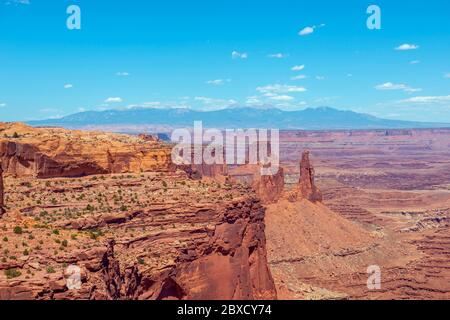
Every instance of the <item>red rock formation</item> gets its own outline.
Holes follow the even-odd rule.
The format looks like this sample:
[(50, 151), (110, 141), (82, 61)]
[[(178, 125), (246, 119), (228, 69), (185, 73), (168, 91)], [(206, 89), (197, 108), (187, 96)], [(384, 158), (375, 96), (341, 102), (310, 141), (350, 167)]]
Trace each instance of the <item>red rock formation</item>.
[(159, 138), (155, 135), (147, 134), (141, 133), (143, 134), (139, 134), (138, 137), (139, 138), (145, 141), (148, 141), (155, 142), (159, 141)]
[(171, 146), (157, 141), (146, 141), (136, 137), (124, 135), (100, 132), (86, 132), (52, 128), (34, 128), (21, 124), (9, 124), (0, 123), (0, 131), (7, 133), (12, 131), (20, 133), (18, 138), (0, 138), (0, 155), (5, 173), (18, 177), (29, 176), (41, 178), (66, 177), (76, 177), (95, 174), (116, 173), (138, 173), (148, 171), (158, 171), (165, 172), (175, 169), (170, 160)]
[[(180, 223), (195, 221), (200, 224), (189, 231), (161, 232), (146, 235), (133, 239), (118, 239), (116, 244), (110, 240), (103, 244), (97, 242), (97, 246), (91, 249), (81, 249), (60, 255), (56, 258), (59, 263), (78, 265), (82, 271), (82, 285), (80, 290), (68, 290), (60, 273), (52, 274), (50, 279), (36, 277), (31, 280), (22, 279), (13, 282), (0, 279), (0, 299), (85, 299), (108, 300), (131, 299), (149, 300), (160, 299), (215, 300), (219, 299), (230, 300), (276, 299), (277, 295), (273, 279), (267, 264), (267, 260), (264, 217), (265, 211), (257, 198), (247, 197), (217, 206), (197, 207), (188, 206), (176, 208), (174, 212), (164, 211), (166, 215), (176, 214), (177, 220), (170, 220), (168, 225), (162, 224), (166, 228), (175, 222)], [(148, 212), (140, 217), (140, 224), (149, 226), (155, 224), (154, 216), (161, 213), (161, 208), (155, 208), (155, 212)], [(142, 265), (136, 264), (136, 257), (146, 252), (158, 256), (154, 264)], [(3, 266), (0, 262), (0, 269), (25, 268), (27, 263), (22, 261), (22, 265), (8, 263)], [(50, 263), (45, 256), (40, 256), (39, 265), (46, 265)], [(130, 221), (114, 227), (125, 229), (134, 222)], [(171, 245), (175, 239), (184, 243), (177, 247)], [(170, 245), (171, 249), (160, 247)]]
[(307, 199), (313, 202), (322, 202), (322, 194), (315, 184), (314, 180), (315, 172), (309, 158), (309, 151), (303, 151), (302, 158), (300, 164), (300, 175), (298, 189), (299, 187), (299, 196)]
[(0, 162), (0, 218), (5, 213), (4, 204), (4, 192), (3, 175), (3, 171)]
[(276, 203), (280, 198), (283, 193), (284, 189), (284, 171), (281, 166), (278, 171), (275, 175), (261, 175), (258, 169), (253, 178), (252, 186), (255, 191), (261, 200), (263, 204)]

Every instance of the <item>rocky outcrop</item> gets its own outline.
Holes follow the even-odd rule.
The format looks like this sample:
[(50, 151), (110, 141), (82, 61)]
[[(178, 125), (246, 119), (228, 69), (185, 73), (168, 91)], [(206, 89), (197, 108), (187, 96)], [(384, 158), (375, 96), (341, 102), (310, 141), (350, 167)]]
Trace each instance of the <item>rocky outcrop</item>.
[(148, 141), (155, 142), (159, 141), (159, 139), (157, 135), (146, 134), (142, 133), (143, 134), (139, 134), (138, 137), (139, 138), (145, 141)]
[(284, 190), (284, 171), (282, 167), (280, 167), (275, 175), (261, 175), (259, 170), (257, 170), (253, 178), (252, 186), (255, 191), (261, 200), (263, 204), (267, 204), (274, 203), (278, 201), (282, 195)]
[(264, 217), (264, 210), (256, 199), (248, 199), (246, 200), (232, 203), (225, 209), (221, 218), (208, 242), (198, 248), (193, 246), (184, 250), (184, 254), (178, 258), (178, 262), (182, 264), (180, 269), (174, 275), (174, 280), (182, 291), (185, 299), (235, 299), (239, 300), (258, 299), (276, 299), (276, 291), (267, 263)]
[[(277, 294), (267, 262), (264, 216), (265, 210), (251, 188), (240, 185), (226, 185), (206, 180), (200, 183), (174, 173), (169, 173), (159, 176), (153, 172), (121, 179), (107, 178), (94, 180), (88, 177), (76, 179), (52, 179), (52, 187), (40, 181), (32, 181), (32, 192), (40, 195), (41, 204), (19, 209), (31, 224), (36, 219), (59, 232), (48, 235), (47, 228), (28, 228), (21, 234), (13, 232), (19, 222), (8, 215), (3, 223), (6, 227), (4, 234), (10, 240), (2, 247), (9, 250), (5, 263), (0, 261), (0, 299), (85, 299), (108, 300), (135, 299), (147, 300), (154, 299), (275, 299)], [(80, 268), (81, 289), (70, 289), (66, 286), (64, 269), (73, 265)], [(12, 205), (25, 204), (18, 198), (31, 187), (25, 186), (19, 177), (13, 181)], [(99, 198), (107, 194), (117, 197), (122, 194), (117, 207), (111, 202), (111, 212), (101, 212)], [(80, 194), (78, 186), (83, 185), (84, 200), (62, 202), (54, 207), (47, 205), (53, 199), (73, 199)], [(22, 243), (26, 237), (29, 248), (40, 247), (28, 255), (23, 255), (23, 247), (16, 248), (13, 243)], [(57, 188), (59, 193), (48, 193), (53, 188)], [(33, 233), (32, 239), (28, 239), (28, 231)], [(17, 256), (17, 260), (9, 259), (10, 255)], [(85, 209), (89, 202), (92, 210)], [(165, 185), (166, 191), (160, 189)]]
[[(156, 171), (165, 172), (175, 169), (170, 160), (171, 147), (159, 141), (152, 141), (142, 138), (124, 135), (100, 132), (86, 132), (52, 128), (34, 128), (19, 124), (0, 124), (0, 132), (4, 132), (4, 137), (0, 139), (0, 157), (6, 174), (18, 177), (28, 176), (42, 178), (65, 177), (76, 177), (95, 174), (114, 173), (138, 173), (148, 171)], [(10, 131), (19, 133), (15, 138), (11, 138)]]
[(194, 164), (192, 165), (177, 166), (181, 169), (185, 171), (189, 178), (196, 180), (205, 177), (222, 180), (228, 175), (228, 169), (226, 164)]
[(299, 194), (301, 198), (307, 199), (313, 202), (322, 202), (322, 194), (315, 184), (314, 178), (315, 172), (309, 158), (309, 150), (302, 153), (302, 158), (300, 164), (300, 175), (298, 188), (299, 190)]
[(4, 191), (3, 174), (3, 170), (0, 162), (0, 218), (2, 217), (5, 212), (4, 195)]

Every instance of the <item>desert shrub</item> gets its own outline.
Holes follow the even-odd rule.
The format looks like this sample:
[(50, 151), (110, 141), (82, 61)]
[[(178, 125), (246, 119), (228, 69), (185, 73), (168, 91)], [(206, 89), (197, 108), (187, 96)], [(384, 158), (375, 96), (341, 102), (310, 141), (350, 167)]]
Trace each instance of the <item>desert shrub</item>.
[(52, 266), (48, 266), (46, 270), (48, 274), (49, 273), (55, 273), (55, 271), (53, 267)]
[(15, 234), (22, 234), (23, 232), (22, 228), (19, 226), (15, 226), (13, 230)]
[(20, 276), (21, 274), (22, 273), (18, 270), (14, 268), (10, 269), (8, 269), (4, 271), (5, 276), (9, 279), (16, 278)]

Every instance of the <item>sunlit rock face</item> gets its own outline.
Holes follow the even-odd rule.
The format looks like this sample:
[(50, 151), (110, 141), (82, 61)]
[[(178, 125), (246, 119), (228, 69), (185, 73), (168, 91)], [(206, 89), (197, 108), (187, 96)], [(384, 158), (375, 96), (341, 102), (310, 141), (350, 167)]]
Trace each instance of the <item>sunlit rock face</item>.
[(309, 155), (309, 151), (304, 151), (300, 163), (300, 173), (299, 186), (298, 186), (301, 197), (313, 202), (322, 202), (322, 194), (315, 184), (314, 178), (315, 174), (314, 168), (310, 160)]

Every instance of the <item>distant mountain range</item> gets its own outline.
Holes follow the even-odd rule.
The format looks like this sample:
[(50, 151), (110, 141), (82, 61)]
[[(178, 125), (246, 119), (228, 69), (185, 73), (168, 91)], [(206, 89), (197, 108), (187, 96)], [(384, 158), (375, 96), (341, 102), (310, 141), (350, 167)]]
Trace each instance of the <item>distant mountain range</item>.
[(431, 123), (382, 119), (366, 114), (349, 111), (344, 111), (328, 107), (319, 107), (296, 111), (285, 111), (274, 108), (261, 109), (253, 108), (233, 108), (214, 111), (196, 111), (189, 109), (144, 109), (146, 108), (123, 110), (93, 111), (81, 112), (61, 118), (27, 122), (32, 126), (60, 126), (68, 128), (109, 128), (120, 127), (122, 131), (132, 132), (134, 128), (168, 128), (191, 127), (195, 121), (202, 121), (204, 127), (221, 129), (228, 128), (266, 128), (314, 130), (361, 129), (382, 129), (450, 127), (450, 123)]

